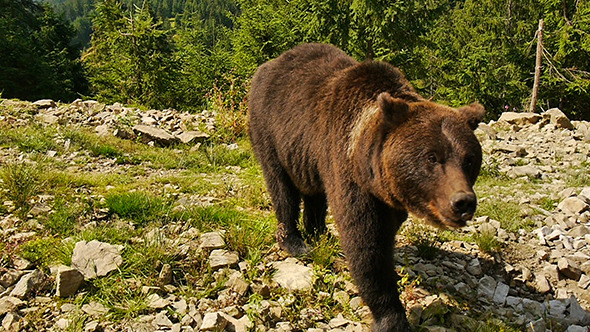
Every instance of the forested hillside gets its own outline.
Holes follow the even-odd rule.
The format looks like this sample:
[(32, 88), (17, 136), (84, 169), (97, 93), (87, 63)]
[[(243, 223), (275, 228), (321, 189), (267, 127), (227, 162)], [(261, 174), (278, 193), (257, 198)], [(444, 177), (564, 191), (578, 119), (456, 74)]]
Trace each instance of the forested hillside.
[[(455, 106), (478, 100), (485, 105), (492, 117), (507, 109), (521, 111), (528, 107), (533, 82), (536, 42), (535, 35), (539, 19), (545, 19), (543, 65), (538, 106), (542, 108), (559, 107), (573, 118), (590, 118), (590, 29), (590, 2), (575, 0), (464, 0), (409, 0), (392, 2), (383, 0), (211, 0), (207, 1), (187, 0), (47, 0), (50, 5), (38, 5), (32, 0), (0, 0), (3, 8), (32, 8), (17, 15), (9, 11), (0, 12), (0, 90), (4, 98), (16, 97), (30, 99), (45, 97), (69, 101), (77, 95), (97, 98), (105, 102), (119, 102), (154, 107), (173, 107), (185, 110), (199, 110), (209, 107), (216, 97), (218, 104), (236, 105), (243, 101), (248, 80), (258, 65), (303, 42), (327, 42), (337, 45), (359, 60), (369, 58), (388, 61), (401, 68), (424, 96)], [(76, 46), (83, 51), (78, 57)], [(88, 82), (89, 90), (85, 90), (84, 81)]]

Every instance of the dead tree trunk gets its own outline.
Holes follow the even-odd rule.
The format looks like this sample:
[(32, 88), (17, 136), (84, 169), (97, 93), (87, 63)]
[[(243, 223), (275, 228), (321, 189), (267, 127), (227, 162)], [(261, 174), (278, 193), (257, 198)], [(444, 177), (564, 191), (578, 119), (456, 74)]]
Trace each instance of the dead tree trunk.
[(544, 23), (543, 19), (540, 19), (537, 34), (538, 41), (537, 44), (536, 57), (535, 74), (532, 95), (530, 107), (528, 112), (534, 112), (535, 108), (538, 98), (538, 93), (540, 81), (541, 69), (542, 60), (543, 44), (542, 45)]

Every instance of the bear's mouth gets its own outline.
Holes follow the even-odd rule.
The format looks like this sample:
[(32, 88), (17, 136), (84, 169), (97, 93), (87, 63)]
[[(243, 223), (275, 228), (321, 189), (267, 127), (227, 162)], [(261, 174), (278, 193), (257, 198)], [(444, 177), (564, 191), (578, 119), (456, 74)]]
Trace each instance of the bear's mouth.
[(446, 216), (436, 207), (434, 203), (430, 203), (429, 206), (429, 212), (427, 218), (426, 216), (427, 221), (435, 226), (442, 228), (448, 228), (457, 229), (466, 226), (467, 222), (473, 218), (472, 214), (467, 215), (457, 216), (453, 213), (453, 217)]

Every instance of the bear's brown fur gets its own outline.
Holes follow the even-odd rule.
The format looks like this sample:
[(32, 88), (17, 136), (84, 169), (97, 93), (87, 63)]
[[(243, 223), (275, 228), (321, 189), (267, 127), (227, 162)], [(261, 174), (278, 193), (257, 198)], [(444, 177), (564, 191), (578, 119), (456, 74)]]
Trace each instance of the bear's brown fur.
[(306, 44), (295, 48), (260, 66), (253, 78), (249, 98), (249, 133), (255, 153), (261, 165), (279, 224), (276, 235), (280, 247), (295, 256), (309, 251), (297, 226), (301, 200), (303, 200), (303, 224), (306, 233), (312, 235), (324, 232), (327, 204), (331, 207), (351, 273), (362, 297), (373, 313), (373, 331), (408, 331), (409, 327), (397, 288), (393, 257), (394, 238), (408, 211), (436, 225), (461, 227), (472, 217), (477, 203), (472, 187), (478, 175), (481, 164), (481, 149), (473, 131), (484, 115), (484, 109), (478, 103), (455, 109), (428, 101), (416, 93), (400, 71), (387, 63), (370, 61), (360, 63), (333, 46), (320, 44)]

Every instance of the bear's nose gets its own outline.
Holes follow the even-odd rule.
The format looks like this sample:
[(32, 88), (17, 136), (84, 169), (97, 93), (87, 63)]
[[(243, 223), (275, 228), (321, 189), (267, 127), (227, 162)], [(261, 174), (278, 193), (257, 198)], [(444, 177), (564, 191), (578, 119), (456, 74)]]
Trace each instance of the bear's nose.
[(453, 195), (450, 202), (454, 213), (459, 216), (460, 216), (461, 220), (467, 221), (473, 217), (476, 208), (477, 202), (475, 194), (473, 193), (460, 192)]

